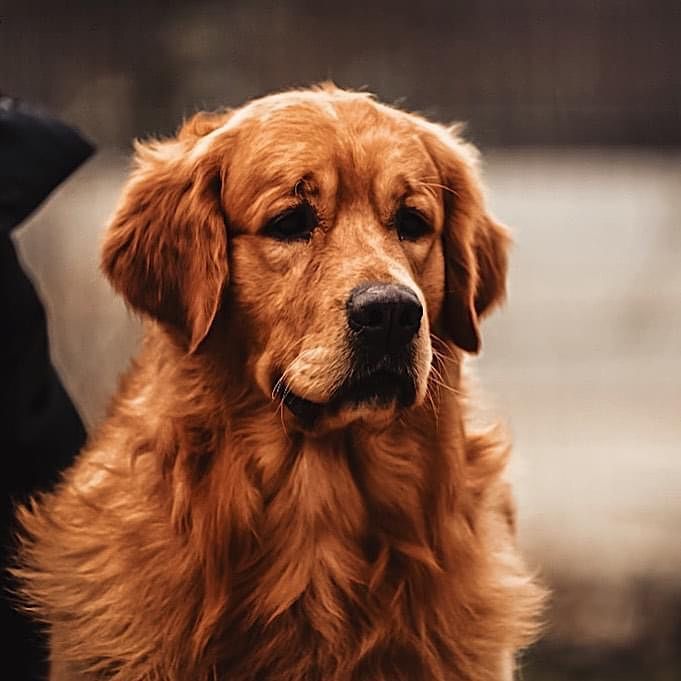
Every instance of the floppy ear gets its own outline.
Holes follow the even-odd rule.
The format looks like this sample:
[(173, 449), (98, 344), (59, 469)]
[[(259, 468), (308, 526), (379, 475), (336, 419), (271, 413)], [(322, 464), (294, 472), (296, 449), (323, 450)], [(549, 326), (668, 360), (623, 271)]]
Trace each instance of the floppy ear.
[(431, 126), (427, 146), (440, 172), (444, 188), (445, 218), (443, 233), (443, 245), (445, 261), (445, 292), (442, 314), (442, 324), (448, 336), (457, 346), (470, 353), (477, 353), (481, 346), (479, 319), (504, 299), (506, 287), (507, 255), (510, 238), (507, 229), (495, 221), (486, 211), (477, 170), (477, 151), (470, 145), (462, 142), (456, 137), (457, 127), (450, 132), (439, 126)]
[(226, 225), (221, 200), (222, 172), (219, 162), (211, 159), (205, 153), (192, 160), (190, 152), (196, 139), (190, 122), (176, 140), (136, 144), (135, 167), (107, 233), (103, 247), (102, 268), (114, 287), (134, 309), (158, 321), (180, 338), (189, 352), (194, 352), (207, 334), (218, 309), (222, 292), (228, 277)]
[(475, 289), (474, 308), (478, 317), (482, 316), (504, 300), (506, 292), (506, 280), (508, 261), (508, 252), (511, 242), (511, 238), (507, 228), (494, 220), (486, 213), (478, 227), (474, 248), (477, 265), (477, 284)]

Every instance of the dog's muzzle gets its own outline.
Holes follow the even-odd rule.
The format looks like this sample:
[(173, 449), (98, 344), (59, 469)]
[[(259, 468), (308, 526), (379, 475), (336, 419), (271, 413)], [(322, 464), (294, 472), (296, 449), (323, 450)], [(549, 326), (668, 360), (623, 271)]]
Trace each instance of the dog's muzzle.
[(413, 364), (413, 342), (419, 330), (423, 314), (423, 308), (416, 294), (405, 286), (372, 282), (356, 287), (347, 299), (346, 310), (351, 356), (348, 377), (325, 404), (316, 403), (294, 394), (285, 384), (277, 382), (274, 393), (303, 424), (311, 427), (323, 413), (335, 414), (344, 406), (373, 405), (377, 407), (386, 407), (395, 402), (399, 407), (407, 407), (415, 401), (416, 391)]

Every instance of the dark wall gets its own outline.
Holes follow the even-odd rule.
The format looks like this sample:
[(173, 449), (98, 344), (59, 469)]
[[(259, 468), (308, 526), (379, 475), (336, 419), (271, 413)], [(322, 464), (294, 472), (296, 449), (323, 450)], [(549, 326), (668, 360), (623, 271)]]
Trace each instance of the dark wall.
[(323, 3), (315, 0), (162, 3), (157, 1), (41, 3), (6, 0), (0, 6), (0, 89), (44, 104), (71, 118), (103, 144), (127, 145), (132, 136), (172, 131), (182, 116), (197, 109), (240, 104), (243, 100), (276, 89), (332, 78), (343, 86), (369, 88), (383, 98), (443, 119), (468, 120), (472, 137), (483, 145), (592, 144), (681, 145), (681, 3), (677, 0), (507, 0), (352, 2)]

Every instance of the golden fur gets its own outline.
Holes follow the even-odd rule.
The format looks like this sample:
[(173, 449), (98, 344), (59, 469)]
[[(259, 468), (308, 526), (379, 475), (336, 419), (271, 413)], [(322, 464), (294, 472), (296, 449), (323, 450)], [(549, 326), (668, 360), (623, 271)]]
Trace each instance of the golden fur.
[[(542, 598), (515, 548), (512, 500), (502, 476), (508, 451), (502, 437), (468, 432), (461, 375), (462, 352), (479, 350), (479, 318), (503, 298), (508, 235), (485, 211), (474, 150), (454, 131), (380, 104), (369, 96), (327, 87), (264, 97), (232, 112), (196, 115), (171, 140), (138, 144), (136, 165), (103, 245), (103, 269), (118, 292), (148, 320), (143, 349), (123, 381), (105, 420), (57, 489), (19, 512), (23, 530), (19, 574), (31, 609), (50, 626), (53, 681), (496, 681), (511, 679), (515, 652), (533, 639)], [(366, 280), (398, 282), (415, 290), (426, 312), (416, 339), (413, 370), (417, 396), (413, 406), (346, 406), (306, 427), (276, 397), (277, 381), (310, 400), (323, 404), (349, 373), (344, 302), (351, 288)], [(314, 206), (319, 224), (308, 242), (282, 243), (262, 233), (264, 223), (303, 199)], [(398, 203), (417, 209), (433, 228), (420, 240), (399, 241), (391, 224)]]

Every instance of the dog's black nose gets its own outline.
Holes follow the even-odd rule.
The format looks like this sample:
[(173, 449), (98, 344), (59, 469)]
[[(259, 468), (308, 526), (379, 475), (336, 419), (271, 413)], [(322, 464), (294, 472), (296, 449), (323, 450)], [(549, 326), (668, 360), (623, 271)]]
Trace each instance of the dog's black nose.
[(372, 349), (389, 353), (398, 350), (409, 342), (418, 331), (423, 313), (423, 309), (416, 294), (410, 289), (401, 285), (370, 283), (355, 288), (351, 293), (347, 303), (347, 313), (349, 325)]

